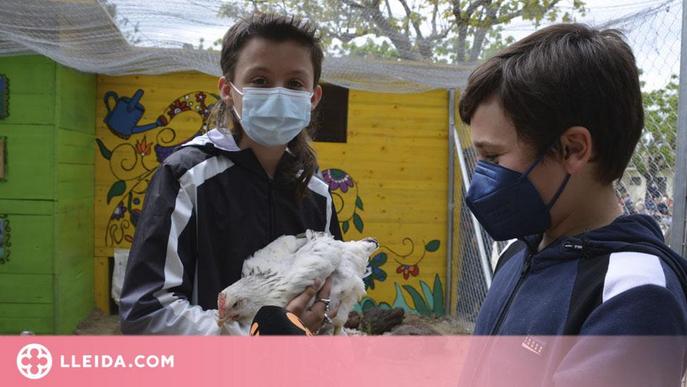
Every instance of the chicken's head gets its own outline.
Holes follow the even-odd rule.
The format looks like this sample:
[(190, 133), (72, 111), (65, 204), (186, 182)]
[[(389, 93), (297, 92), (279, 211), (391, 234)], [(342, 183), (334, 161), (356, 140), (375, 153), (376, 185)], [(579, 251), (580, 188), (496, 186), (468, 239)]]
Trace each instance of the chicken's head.
[(345, 242), (349, 250), (354, 253), (358, 255), (363, 256), (367, 258), (375, 251), (379, 248), (379, 243), (375, 239), (367, 237), (361, 240)]
[(255, 296), (255, 289), (251, 287), (249, 282), (243, 279), (236, 282), (219, 293), (218, 298), (218, 310), (219, 318), (218, 322), (220, 325), (228, 321), (237, 321), (243, 324), (250, 324), (253, 318), (257, 312), (260, 306), (256, 301)]

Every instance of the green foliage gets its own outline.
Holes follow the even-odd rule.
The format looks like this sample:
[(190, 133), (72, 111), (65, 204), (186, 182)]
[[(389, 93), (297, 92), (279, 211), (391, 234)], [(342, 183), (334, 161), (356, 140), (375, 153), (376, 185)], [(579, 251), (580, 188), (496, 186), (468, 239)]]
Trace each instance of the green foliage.
[(255, 11), (297, 15), (313, 21), (319, 26), (323, 45), (333, 55), (371, 56), (392, 59), (427, 60), (446, 63), (456, 63), (474, 61), (489, 55), (513, 39), (502, 35), (502, 26), (519, 17), (538, 25), (543, 22), (559, 21), (572, 21), (576, 15), (585, 13), (585, 3), (581, 0), (574, 0), (571, 7), (559, 7), (561, 0), (504, 0), (494, 1), (472, 0), (269, 0), (233, 0), (222, 4), (218, 15), (236, 19), (250, 14)]
[(655, 176), (660, 172), (675, 166), (677, 139), (678, 93), (678, 76), (674, 74), (664, 88), (642, 93), (645, 115), (645, 128), (632, 159), (632, 163), (642, 175), (646, 177)]

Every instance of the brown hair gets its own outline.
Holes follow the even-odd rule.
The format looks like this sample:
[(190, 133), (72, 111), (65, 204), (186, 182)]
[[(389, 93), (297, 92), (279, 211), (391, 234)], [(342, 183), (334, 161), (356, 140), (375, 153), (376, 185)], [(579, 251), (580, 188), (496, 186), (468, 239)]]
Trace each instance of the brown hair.
[(538, 154), (543, 154), (553, 146), (553, 150), (560, 150), (558, 139), (571, 126), (587, 127), (592, 137), (594, 160), (598, 162), (597, 177), (606, 184), (621, 178), (641, 134), (644, 118), (638, 71), (633, 53), (618, 30), (599, 30), (580, 24), (556, 24), (537, 31), (503, 50), (479, 66), (470, 76), (459, 106), (461, 120), (468, 124), (480, 104), (495, 96), (516, 128), (518, 137), (533, 145)]
[[(227, 31), (223, 39), (220, 63), (223, 75), (229, 80), (233, 80), (235, 69), (241, 50), (252, 39), (257, 37), (276, 42), (295, 41), (310, 49), (310, 54), (314, 72), (314, 85), (316, 86), (320, 80), (323, 57), (323, 51), (314, 25), (298, 17), (273, 14), (255, 13), (247, 18), (240, 20)], [(310, 145), (310, 133), (314, 133), (317, 114), (315, 112), (309, 126), (286, 145), (295, 158), (294, 162), (280, 167), (283, 174), (291, 177), (296, 185), (296, 199), (302, 199), (307, 192), (307, 186), (318, 167), (314, 149)], [(239, 141), (243, 133), (240, 123), (224, 103), (220, 101), (215, 105), (207, 122), (213, 123), (219, 128), (225, 128), (227, 117), (231, 120), (232, 133)]]

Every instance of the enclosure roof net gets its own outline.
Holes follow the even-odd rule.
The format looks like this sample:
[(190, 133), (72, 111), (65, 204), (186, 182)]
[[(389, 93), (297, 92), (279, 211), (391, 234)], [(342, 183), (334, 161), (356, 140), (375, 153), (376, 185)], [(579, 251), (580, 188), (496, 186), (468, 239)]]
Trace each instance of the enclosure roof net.
[[(136, 11), (140, 17), (158, 18), (165, 23), (160, 29), (167, 32), (165, 36), (145, 39), (144, 44), (132, 44), (125, 36), (120, 27), (107, 11), (105, 5), (97, 0), (3, 0), (0, 9), (0, 56), (31, 54), (41, 54), (61, 64), (84, 72), (110, 75), (159, 74), (184, 71), (197, 71), (215, 76), (221, 76), (218, 51), (188, 47), (174, 46), (174, 34), (182, 32), (179, 28), (204, 27), (202, 16), (194, 16), (193, 5), (198, 5), (198, 1), (169, 0), (164, 2), (166, 11), (160, 16), (160, 1), (135, 2)], [(463, 88), (474, 65), (445, 65), (415, 61), (385, 60), (362, 57), (329, 57), (324, 59), (322, 81), (354, 89), (384, 92), (415, 92), (433, 89)], [(231, 24), (231, 20), (225, 20), (226, 28)]]

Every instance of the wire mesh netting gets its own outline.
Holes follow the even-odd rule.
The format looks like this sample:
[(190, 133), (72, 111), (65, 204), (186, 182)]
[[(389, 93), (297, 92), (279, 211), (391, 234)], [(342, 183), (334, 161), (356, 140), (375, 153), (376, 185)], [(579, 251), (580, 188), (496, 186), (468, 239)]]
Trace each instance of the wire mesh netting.
[[(651, 215), (661, 226), (666, 240), (670, 241), (673, 201), (673, 180), (676, 168), (679, 69), (682, 17), (681, 1), (672, 0), (651, 4), (646, 4), (644, 8), (621, 17), (594, 23), (598, 28), (614, 28), (624, 33), (634, 53), (641, 72), (642, 89), (645, 112), (645, 128), (628, 167), (622, 179), (616, 183), (619, 203), (627, 214), (639, 213)], [(454, 234), (454, 270), (458, 271), (457, 285), (454, 290), (455, 314), (469, 326), (474, 324), (479, 308), (487, 293), (489, 281), (484, 271), (495, 267), (499, 255), (509, 242), (495, 242), (475, 223), (467, 208), (462, 206), (456, 214), (456, 230)], [(462, 159), (464, 172), (470, 177), (477, 162), (476, 154), (470, 143), (468, 128), (460, 125), (455, 129), (460, 143), (455, 147), (461, 154), (457, 156), (458, 163)], [(460, 203), (467, 191), (467, 185), (461, 176), (457, 174), (456, 186), (463, 186), (456, 193), (456, 202)], [(484, 262), (491, 262), (485, 270)]]
[[(64, 65), (86, 72), (113, 75), (138, 74), (160, 74), (181, 71), (194, 70), (220, 77), (219, 50), (215, 37), (219, 36), (240, 17), (252, 12), (253, 8), (243, 2), (226, 2), (206, 0), (175, 0), (143, 2), (136, 0), (68, 0), (56, 1), (34, 0), (3, 0), (0, 10), (0, 55), (14, 55), (32, 52), (42, 54)], [(323, 81), (345, 87), (362, 90), (396, 92), (416, 92), (439, 88), (459, 88), (463, 86), (473, 66), (469, 64), (445, 64), (415, 56), (403, 55), (397, 56), (339, 55), (332, 48), (323, 64)], [(282, 12), (286, 10), (275, 6), (273, 11)], [(205, 38), (211, 43), (205, 47)], [(321, 29), (326, 30), (326, 22)]]
[(679, 61), (682, 18), (682, 6), (680, 1), (667, 1), (658, 5), (615, 21), (607, 22), (605, 26), (619, 29), (625, 33), (634, 51), (640, 65), (645, 116), (645, 128), (626, 173), (618, 184), (618, 191), (625, 213), (642, 213), (650, 215), (659, 223), (667, 240), (670, 240), (670, 228), (672, 220), (673, 197), (673, 179), (676, 169)]

